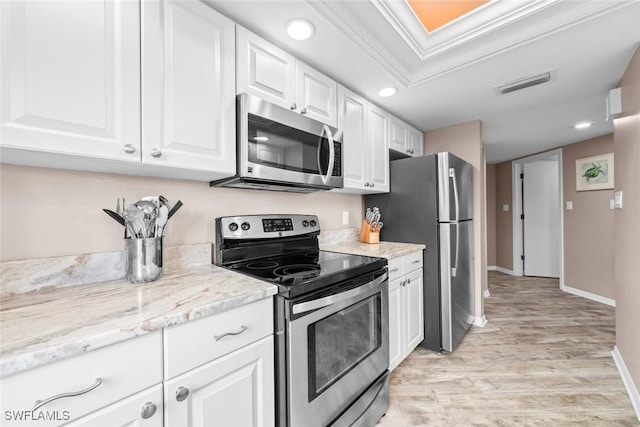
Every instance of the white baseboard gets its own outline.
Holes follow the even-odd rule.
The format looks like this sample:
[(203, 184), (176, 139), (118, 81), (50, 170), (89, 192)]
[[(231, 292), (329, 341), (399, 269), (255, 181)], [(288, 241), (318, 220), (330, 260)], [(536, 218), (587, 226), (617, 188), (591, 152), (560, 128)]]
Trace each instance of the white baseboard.
[(498, 266), (488, 266), (487, 269), (487, 271), (496, 271), (501, 272), (505, 274), (512, 275), (512, 276), (516, 274), (511, 270), (506, 269)]
[(625, 386), (633, 407), (638, 420), (640, 420), (640, 393), (634, 383), (623, 359), (621, 354), (616, 345), (611, 353), (619, 373)]
[(486, 317), (487, 316), (483, 315), (480, 317), (476, 316), (474, 319), (473, 324), (477, 326), (482, 327), (486, 326), (487, 322), (488, 322)]
[(585, 298), (605, 304), (613, 307), (617, 306), (615, 300), (605, 297), (588, 292), (578, 289), (570, 287), (565, 285), (561, 285), (560, 288), (562, 291), (576, 295)]

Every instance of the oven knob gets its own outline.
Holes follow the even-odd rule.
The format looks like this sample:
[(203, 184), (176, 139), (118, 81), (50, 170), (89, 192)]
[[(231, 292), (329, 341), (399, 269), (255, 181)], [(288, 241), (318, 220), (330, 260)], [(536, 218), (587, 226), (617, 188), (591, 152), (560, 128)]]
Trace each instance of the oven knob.
[(243, 222), (241, 225), (242, 230), (246, 231), (250, 229), (250, 224), (247, 222)]
[(238, 224), (234, 222), (233, 221), (230, 225), (229, 223), (229, 230), (233, 232), (236, 232), (234, 231), (238, 230)]
[(311, 226), (314, 227), (318, 224), (317, 223), (315, 220), (311, 220), (310, 223)]
[(309, 225), (309, 221), (305, 220), (304, 219), (302, 223), (303, 227), (308, 227)]

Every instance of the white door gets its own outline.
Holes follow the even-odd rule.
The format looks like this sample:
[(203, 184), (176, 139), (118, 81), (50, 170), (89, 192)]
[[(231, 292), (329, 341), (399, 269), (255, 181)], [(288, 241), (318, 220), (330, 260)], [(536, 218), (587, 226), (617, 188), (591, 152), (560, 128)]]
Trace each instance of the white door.
[(270, 336), (190, 371), (165, 383), (165, 425), (170, 426), (270, 427), (275, 425), (274, 376), (274, 356), (273, 337)]
[(236, 167), (235, 158), (235, 24), (198, 0), (192, 2), (169, 0), (143, 2), (143, 127), (142, 158), (144, 163), (211, 172), (209, 179), (217, 179), (233, 175)]
[(293, 56), (273, 45), (242, 27), (238, 26), (236, 34), (237, 38), (237, 92), (251, 94), (286, 108), (297, 109), (296, 100), (296, 61)]
[(3, 41), (0, 56), (0, 144), (6, 147), (136, 162), (140, 161), (140, 20), (139, 2), (123, 0), (69, 1), (0, 1), (0, 37)]
[(74, 422), (64, 425), (68, 427), (111, 427), (115, 426), (122, 427), (163, 427), (163, 401), (162, 384), (158, 384), (150, 389), (136, 394), (127, 398), (105, 407)]
[(336, 101), (337, 83), (333, 80), (318, 71), (297, 60), (297, 96), (298, 112), (333, 127), (337, 126), (337, 106)]
[(367, 148), (370, 156), (370, 185), (371, 189), (377, 192), (389, 192), (389, 186), (389, 114), (375, 106), (370, 104), (369, 106), (368, 125), (368, 132), (367, 137), (370, 144)]
[(390, 115), (390, 131), (389, 148), (390, 148), (402, 153), (407, 154), (408, 128), (406, 124), (395, 117)]
[(524, 276), (559, 277), (560, 251), (560, 206), (561, 202), (559, 196), (559, 164), (557, 160), (543, 160), (523, 164), (524, 177), (522, 181), (523, 209), (523, 234)]
[(343, 169), (344, 187), (348, 189), (364, 189), (369, 160), (366, 154), (367, 110), (367, 101), (361, 97), (340, 85), (338, 88), (338, 128), (343, 131), (343, 143), (342, 147), (343, 159)]

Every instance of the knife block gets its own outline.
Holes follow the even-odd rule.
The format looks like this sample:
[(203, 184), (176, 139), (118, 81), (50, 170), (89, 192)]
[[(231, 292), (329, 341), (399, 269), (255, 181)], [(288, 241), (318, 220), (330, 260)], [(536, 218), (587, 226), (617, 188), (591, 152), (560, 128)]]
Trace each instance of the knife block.
[(363, 220), (362, 224), (359, 238), (360, 242), (371, 244), (375, 244), (379, 243), (379, 231), (372, 231), (370, 224), (365, 220)]

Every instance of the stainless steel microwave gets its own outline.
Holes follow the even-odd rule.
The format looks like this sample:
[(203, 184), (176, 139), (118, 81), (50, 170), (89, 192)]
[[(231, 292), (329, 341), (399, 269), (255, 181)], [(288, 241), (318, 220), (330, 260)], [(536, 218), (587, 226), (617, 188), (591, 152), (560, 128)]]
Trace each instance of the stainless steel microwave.
[(299, 113), (281, 107), (251, 95), (244, 93), (237, 95), (237, 168), (235, 176), (211, 182), (211, 186), (258, 189), (297, 192), (310, 192), (343, 187), (342, 132), (332, 127)]

